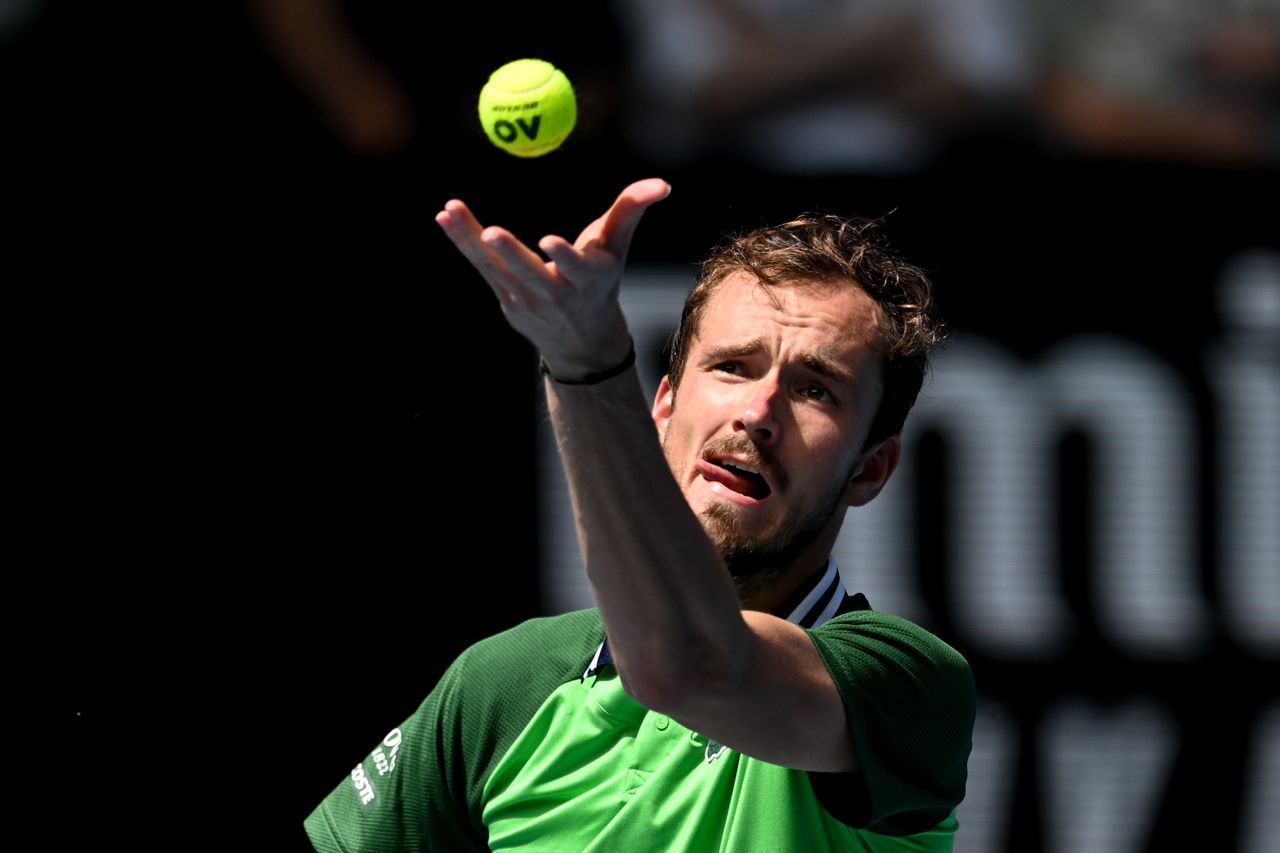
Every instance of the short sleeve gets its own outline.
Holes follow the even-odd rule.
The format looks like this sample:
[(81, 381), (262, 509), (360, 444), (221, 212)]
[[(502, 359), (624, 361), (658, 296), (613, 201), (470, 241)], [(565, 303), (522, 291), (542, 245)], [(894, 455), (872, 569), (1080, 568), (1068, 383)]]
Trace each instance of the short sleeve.
[(466, 655), (454, 663), (414, 714), (401, 725), (391, 730), (352, 770), (303, 822), (315, 850), (325, 853), (357, 853), (361, 851), (481, 851), (486, 850), (468, 809), (463, 754), (459, 691)]
[[(844, 700), (849, 728), (861, 768), (856, 785), (839, 785), (853, 800), (840, 805), (839, 814), (849, 824), (896, 836), (929, 830), (947, 818), (964, 798), (976, 711), (976, 694), (971, 669), (961, 654), (924, 628), (895, 615), (866, 610), (840, 615), (810, 633)], [(814, 777), (815, 787), (826, 802), (819, 777)]]

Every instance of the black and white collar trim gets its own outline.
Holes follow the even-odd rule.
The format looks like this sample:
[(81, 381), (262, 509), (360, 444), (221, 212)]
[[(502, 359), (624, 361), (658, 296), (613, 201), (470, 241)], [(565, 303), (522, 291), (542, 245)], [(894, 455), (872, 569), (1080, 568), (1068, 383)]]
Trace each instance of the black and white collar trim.
[(848, 593), (844, 585), (833, 558), (829, 557), (826, 570), (812, 588), (785, 619), (804, 628), (816, 628), (834, 616)]

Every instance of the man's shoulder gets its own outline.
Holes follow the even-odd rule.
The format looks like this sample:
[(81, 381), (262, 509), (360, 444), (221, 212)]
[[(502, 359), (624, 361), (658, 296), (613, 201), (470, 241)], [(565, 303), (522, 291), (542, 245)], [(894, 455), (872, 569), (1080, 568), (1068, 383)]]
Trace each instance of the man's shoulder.
[(603, 639), (602, 628), (603, 624), (599, 612), (595, 607), (529, 618), (488, 638), (480, 643), (525, 642), (536, 639), (551, 639), (559, 637), (576, 637), (586, 634), (601, 634), (593, 640), (597, 644)]
[(833, 645), (847, 650), (902, 659), (909, 658), (918, 662), (926, 660), (943, 670), (952, 671), (962, 678), (971, 678), (969, 663), (960, 651), (928, 627), (895, 613), (874, 610), (869, 608), (841, 612), (821, 626), (812, 630), (815, 637), (822, 636), (835, 639)]
[(568, 671), (581, 671), (603, 639), (603, 624), (598, 610), (591, 608), (531, 618), (476, 642), (465, 651), (459, 661), (468, 667), (496, 667), (522, 669), (551, 667)]

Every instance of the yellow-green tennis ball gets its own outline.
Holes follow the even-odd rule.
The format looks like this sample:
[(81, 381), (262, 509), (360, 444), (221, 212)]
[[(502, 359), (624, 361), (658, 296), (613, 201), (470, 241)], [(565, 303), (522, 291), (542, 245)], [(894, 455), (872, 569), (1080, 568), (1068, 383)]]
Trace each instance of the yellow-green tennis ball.
[(539, 59), (526, 58), (509, 62), (493, 72), (481, 91), (478, 104), (479, 117), (485, 132), (494, 145), (518, 157), (538, 157), (558, 148), (574, 129), (577, 116), (576, 96), (572, 86), (564, 73), (550, 63)]

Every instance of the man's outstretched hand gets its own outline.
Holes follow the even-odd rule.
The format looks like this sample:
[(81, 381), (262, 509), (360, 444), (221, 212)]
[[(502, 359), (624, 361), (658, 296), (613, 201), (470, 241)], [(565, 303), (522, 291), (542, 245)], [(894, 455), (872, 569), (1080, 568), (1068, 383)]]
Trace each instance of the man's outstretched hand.
[(436, 216), (437, 223), (490, 286), (511, 326), (533, 344), (554, 376), (570, 380), (611, 368), (623, 360), (631, 344), (618, 298), (623, 270), (634, 233), (646, 209), (669, 194), (671, 185), (658, 177), (634, 182), (621, 192), (608, 210), (585, 228), (572, 244), (560, 236), (547, 235), (537, 243), (545, 258), (519, 241), (510, 231), (499, 226), (482, 226), (464, 202), (450, 199)]

